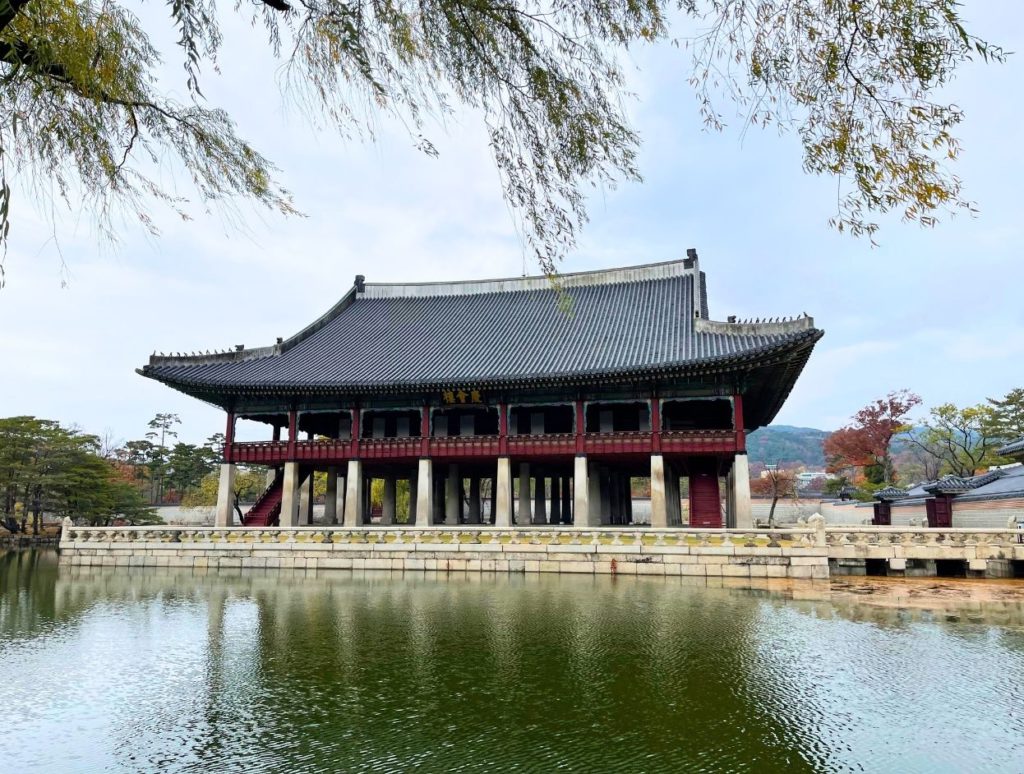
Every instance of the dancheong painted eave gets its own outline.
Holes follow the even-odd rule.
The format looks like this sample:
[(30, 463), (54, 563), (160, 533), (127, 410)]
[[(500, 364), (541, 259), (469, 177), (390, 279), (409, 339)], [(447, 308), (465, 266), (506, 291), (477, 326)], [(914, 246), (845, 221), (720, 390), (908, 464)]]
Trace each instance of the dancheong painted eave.
[(353, 396), (387, 393), (421, 393), (455, 385), (471, 384), (494, 389), (523, 389), (690, 377), (758, 371), (773, 387), (764, 398), (759, 424), (774, 415), (789, 392), (816, 341), (823, 335), (808, 315), (780, 321), (711, 321), (708, 314), (706, 280), (693, 250), (685, 260), (558, 276), (556, 284), (544, 276), (464, 282), (409, 284), (373, 284), (360, 278), (335, 306), (296, 335), (271, 346), (209, 354), (154, 356), (139, 373), (212, 403), (226, 406), (234, 395), (335, 394)]

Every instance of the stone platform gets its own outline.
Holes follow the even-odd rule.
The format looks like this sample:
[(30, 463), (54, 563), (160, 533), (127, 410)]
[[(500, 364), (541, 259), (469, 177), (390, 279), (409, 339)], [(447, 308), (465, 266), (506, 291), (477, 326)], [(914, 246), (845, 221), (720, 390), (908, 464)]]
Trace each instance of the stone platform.
[(827, 579), (829, 560), (821, 531), (806, 528), (771, 532), (625, 529), (570, 530), (551, 528), (512, 530), (489, 527), (440, 527), (436, 528), (368, 527), (359, 529), (304, 527), (257, 529), (240, 528), (148, 527), (86, 528), (69, 526), (61, 542), (61, 563), (83, 566), (133, 566), (221, 568), (379, 569), (408, 571), (533, 572), (641, 575), (678, 575), (765, 578)]
[(207, 568), (374, 569), (410, 571), (566, 573), (764, 578), (823, 579), (836, 575), (1024, 577), (1024, 534), (1008, 529), (979, 530), (877, 527), (827, 528), (820, 517), (796, 529), (746, 530), (653, 529), (608, 527), (581, 529), (550, 527), (507, 529), (487, 526), (417, 527), (406, 526), (249, 528), (235, 527), (77, 527), (65, 522), (60, 545), (62, 563), (80, 566), (139, 566)]

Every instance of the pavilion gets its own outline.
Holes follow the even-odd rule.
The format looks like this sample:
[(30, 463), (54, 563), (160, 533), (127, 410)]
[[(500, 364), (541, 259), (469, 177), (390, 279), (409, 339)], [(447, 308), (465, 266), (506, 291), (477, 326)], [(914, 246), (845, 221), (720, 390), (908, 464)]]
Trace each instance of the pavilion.
[[(252, 526), (311, 524), (312, 507), (299, 507), (315, 471), (327, 472), (326, 521), (354, 527), (370, 523), (370, 479), (384, 479), (383, 524), (493, 524), (500, 527), (548, 524), (587, 526), (633, 523), (630, 478), (651, 477), (651, 526), (682, 525), (681, 480), (688, 479), (689, 525), (699, 528), (752, 527), (745, 435), (773, 420), (822, 334), (809, 316), (769, 321), (711, 321), (708, 310), (706, 280), (693, 249), (685, 260), (584, 273), (464, 282), (374, 284), (357, 275), (354, 285), (331, 309), (294, 336), (267, 347), (202, 354), (154, 355), (139, 373), (227, 411), (227, 418), (216, 525), (230, 525), (236, 464), (267, 466), (268, 488), (242, 521)], [(235, 442), (235, 424), (241, 418), (267, 424), (267, 441)], [(397, 508), (397, 481), (409, 481), (409, 508)], [(489, 481), (492, 497), (480, 496), (483, 481)], [(721, 478), (725, 478), (725, 514), (723, 519)]]

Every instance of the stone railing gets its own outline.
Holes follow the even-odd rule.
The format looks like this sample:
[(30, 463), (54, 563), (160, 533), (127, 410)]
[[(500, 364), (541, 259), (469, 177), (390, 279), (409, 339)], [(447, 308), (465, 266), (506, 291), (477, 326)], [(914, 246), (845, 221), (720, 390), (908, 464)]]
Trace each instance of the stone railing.
[(423, 544), (452, 547), (490, 545), (596, 546), (637, 547), (736, 548), (821, 547), (825, 545), (823, 532), (812, 528), (758, 530), (674, 528), (669, 529), (600, 527), (582, 528), (537, 525), (523, 528), (505, 528), (467, 525), (422, 527), (399, 525), (352, 528), (337, 526), (276, 527), (260, 528), (189, 526), (83, 527), (65, 524), (60, 545), (141, 544), (186, 544), (190, 547), (209, 545), (249, 547), (259, 543), (276, 547), (289, 544), (316, 545), (358, 545), (363, 548)]
[(993, 558), (1012, 559), (1024, 559), (1024, 532), (1006, 528), (976, 529), (966, 528), (863, 527), (827, 527), (826, 540), (830, 558), (853, 558), (886, 559), (895, 557), (929, 559), (953, 559), (964, 560)]

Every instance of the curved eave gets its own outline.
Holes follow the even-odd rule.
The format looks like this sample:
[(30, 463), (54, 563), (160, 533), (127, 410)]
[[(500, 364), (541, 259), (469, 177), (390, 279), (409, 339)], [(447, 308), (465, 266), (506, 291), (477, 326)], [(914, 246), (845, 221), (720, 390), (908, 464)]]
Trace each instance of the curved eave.
[(599, 381), (616, 383), (728, 373), (734, 371), (750, 371), (784, 365), (786, 370), (782, 378), (772, 380), (774, 388), (785, 384), (785, 390), (774, 389), (768, 406), (761, 406), (761, 414), (751, 426), (767, 424), (780, 409), (804, 366), (816, 342), (824, 335), (824, 331), (811, 328), (783, 341), (737, 353), (690, 362), (610, 370), (579, 371), (569, 374), (532, 374), (512, 376), (464, 377), (439, 381), (350, 383), (346, 384), (282, 382), (278, 383), (248, 384), (223, 381), (191, 380), (175, 375), (163, 375), (150, 365), (137, 369), (137, 373), (216, 406), (229, 409), (237, 396), (297, 396), (334, 395), (357, 396), (372, 394), (400, 395), (439, 391), (472, 383), (475, 387), (492, 390), (541, 389), (548, 387), (579, 387)]

